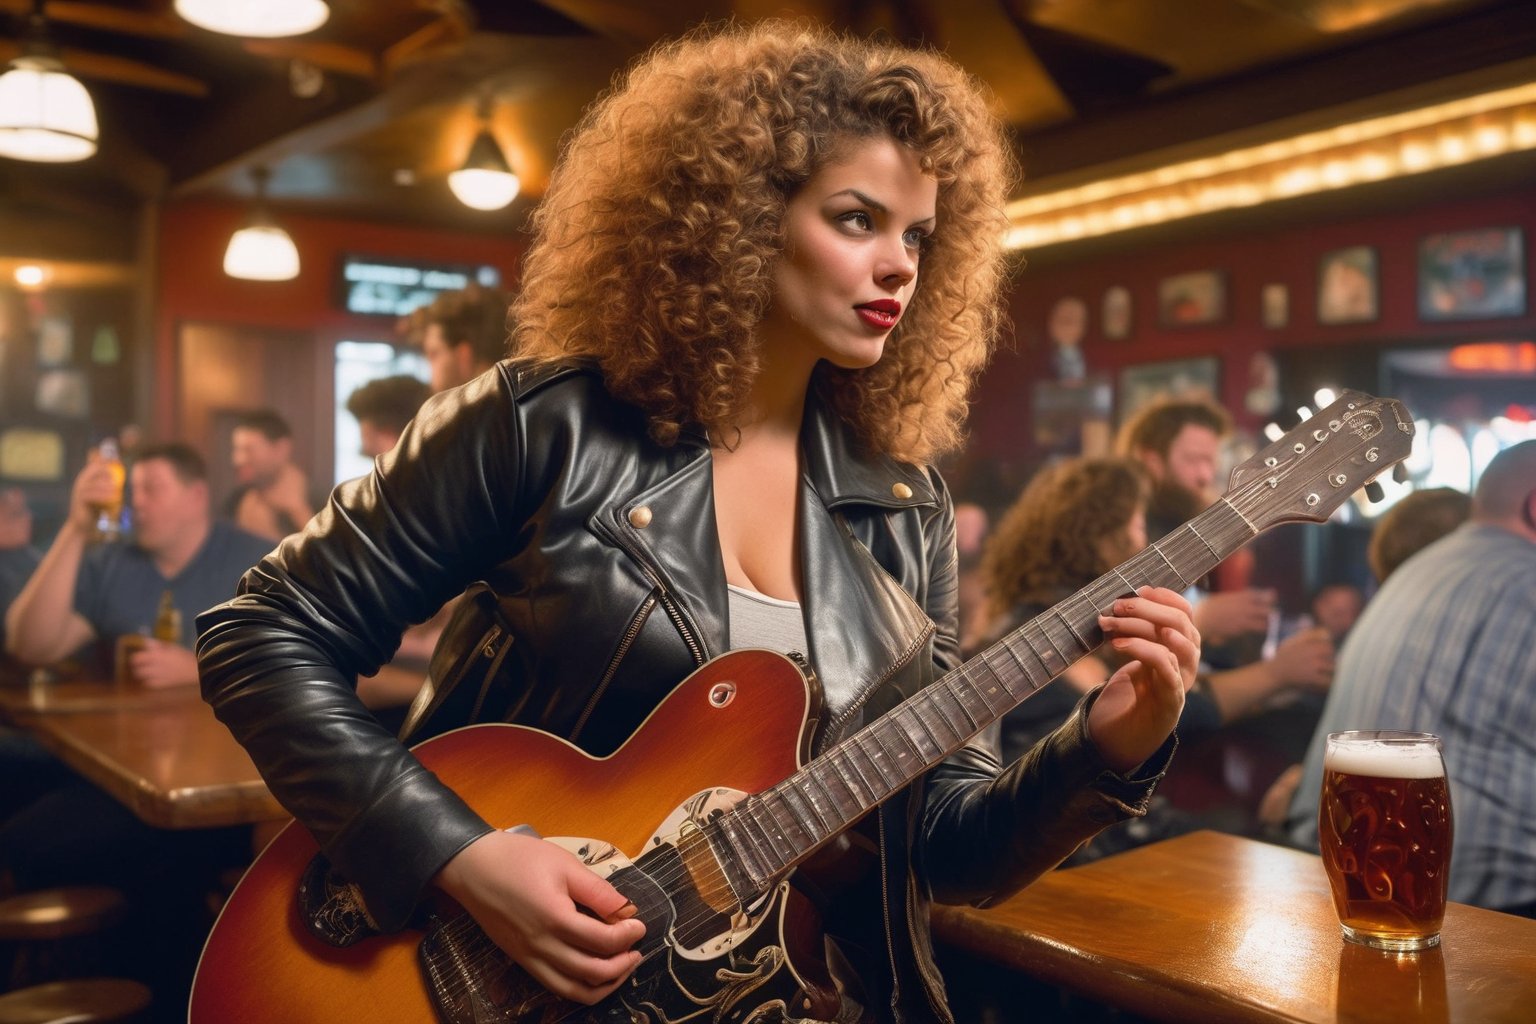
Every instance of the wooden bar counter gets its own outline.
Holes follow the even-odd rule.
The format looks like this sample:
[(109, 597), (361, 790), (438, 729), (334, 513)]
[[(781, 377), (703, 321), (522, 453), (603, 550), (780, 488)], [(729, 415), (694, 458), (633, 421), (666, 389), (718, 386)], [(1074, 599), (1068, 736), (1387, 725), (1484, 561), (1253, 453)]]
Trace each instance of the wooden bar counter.
[(935, 936), (962, 950), (1103, 1003), (1158, 1021), (1210, 1024), (1265, 1022), (1312, 1024), (1526, 1024), (1536, 1020), (1536, 922), (1453, 903), (1447, 910), (1440, 948), (1415, 955), (1387, 954), (1343, 941), (1319, 857), (1208, 830), (1143, 847), (1080, 867), (1052, 872), (1015, 897), (992, 909), (935, 907)]
[(0, 716), (31, 734), (69, 766), (125, 804), (146, 823), (165, 828), (202, 828), (283, 819), (287, 815), (269, 792), (249, 758), (200, 697), (196, 686), (151, 691), (137, 685), (87, 679), (14, 685), (0, 689)]

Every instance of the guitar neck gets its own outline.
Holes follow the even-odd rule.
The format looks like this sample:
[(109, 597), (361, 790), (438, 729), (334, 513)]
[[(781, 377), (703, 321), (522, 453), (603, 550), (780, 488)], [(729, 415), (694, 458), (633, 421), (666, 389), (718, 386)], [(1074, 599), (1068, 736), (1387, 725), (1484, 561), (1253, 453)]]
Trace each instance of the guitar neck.
[(1118, 598), (1150, 585), (1183, 591), (1260, 531), (1225, 499), (1039, 616), (1035, 617), (871, 724), (837, 743), (778, 784), (744, 800), (719, 823), (719, 831), (745, 875), (759, 889), (958, 749), (1104, 640), (1097, 618)]

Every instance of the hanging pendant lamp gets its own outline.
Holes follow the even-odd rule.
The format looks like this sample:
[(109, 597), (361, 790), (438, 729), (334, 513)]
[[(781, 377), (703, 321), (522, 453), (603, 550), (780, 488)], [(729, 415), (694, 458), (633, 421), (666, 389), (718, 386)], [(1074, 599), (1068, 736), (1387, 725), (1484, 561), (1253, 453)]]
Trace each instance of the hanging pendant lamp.
[(478, 210), (494, 210), (503, 208), (512, 202), (520, 190), (520, 180), (512, 170), (503, 152), (490, 131), (490, 100), (482, 99), (478, 114), (481, 125), (462, 166), (448, 175), (448, 183), (455, 196), (465, 205)]
[(12, 60), (0, 78), (0, 156), (35, 162), (59, 163), (84, 160), (97, 152), (98, 126), (94, 105), (85, 87), (67, 72), (47, 34), (41, 0), (35, 0), (21, 54)]
[(245, 225), (232, 235), (225, 253), (223, 265), (225, 273), (234, 278), (258, 281), (286, 281), (297, 277), (301, 268), (297, 247), (286, 231), (275, 223), (265, 204), (265, 189), (269, 174), (266, 168), (257, 167), (252, 173), (256, 186), (256, 197)]

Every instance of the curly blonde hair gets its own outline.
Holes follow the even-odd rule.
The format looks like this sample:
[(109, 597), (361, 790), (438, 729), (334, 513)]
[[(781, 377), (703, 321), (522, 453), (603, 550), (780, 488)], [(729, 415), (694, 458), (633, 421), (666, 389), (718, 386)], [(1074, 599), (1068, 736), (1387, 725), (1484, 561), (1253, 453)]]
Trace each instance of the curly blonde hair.
[(983, 557), (982, 570), (991, 616), (1005, 616), (1020, 602), (1054, 604), (1064, 590), (1077, 590), (1114, 566), (1106, 564), (1101, 544), (1126, 528), (1138, 510), (1144, 511), (1150, 492), (1150, 479), (1139, 463), (1125, 458), (1078, 458), (1039, 471), (1005, 515), (989, 541)]
[(1011, 149), (978, 84), (953, 62), (936, 54), (848, 37), (806, 24), (766, 21), (700, 30), (650, 51), (585, 116), (566, 146), (534, 221), (521, 291), (513, 307), (513, 354), (540, 362), (579, 357), (597, 362), (611, 391), (646, 411), (654, 439), (670, 445), (686, 425), (702, 426), (715, 440), (730, 438), (760, 364), (755, 328), (773, 300), (772, 272), (783, 247), (786, 204), (804, 183), (851, 141), (886, 135), (915, 152), (923, 170), (938, 180), (937, 228), (922, 261), (917, 294), (873, 367), (847, 371), (822, 364), (817, 384), (869, 448), (920, 464), (961, 443), (969, 388), (992, 352), (1000, 315), (998, 296), (1004, 277), (1004, 203), (1015, 174)]

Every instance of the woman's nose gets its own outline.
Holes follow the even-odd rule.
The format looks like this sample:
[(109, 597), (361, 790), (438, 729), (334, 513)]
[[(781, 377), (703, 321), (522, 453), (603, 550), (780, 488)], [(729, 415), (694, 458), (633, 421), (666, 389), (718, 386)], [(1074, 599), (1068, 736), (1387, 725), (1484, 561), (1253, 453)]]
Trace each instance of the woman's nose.
[(903, 286), (915, 278), (917, 271), (917, 252), (905, 243), (904, 239), (898, 237), (894, 243), (883, 245), (875, 279), (887, 286)]

